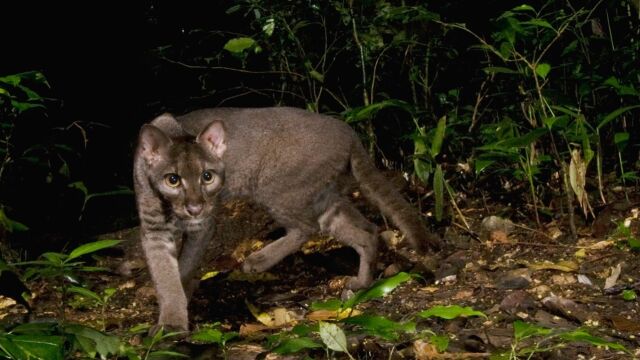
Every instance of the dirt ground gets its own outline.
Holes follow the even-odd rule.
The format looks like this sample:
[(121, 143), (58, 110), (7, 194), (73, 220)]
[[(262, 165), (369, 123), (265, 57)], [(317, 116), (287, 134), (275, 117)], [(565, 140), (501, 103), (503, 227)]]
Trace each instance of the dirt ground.
[[(627, 245), (628, 238), (616, 226), (626, 221), (631, 234), (638, 234), (640, 223), (637, 203), (621, 200), (598, 210), (595, 222), (582, 224), (578, 215), (578, 240), (571, 240), (567, 224), (553, 219), (538, 227), (532, 223), (523, 224), (488, 215), (501, 213), (478, 207), (461, 209), (464, 220), (458, 213), (450, 224), (437, 228), (445, 243), (444, 249), (434, 256), (410, 261), (393, 249), (397, 234), (385, 228), (383, 219), (372, 212), (370, 218), (379, 223), (382, 237), (377, 276), (384, 277), (403, 271), (420, 274), (421, 278), (404, 283), (384, 298), (371, 300), (358, 306), (358, 310), (369, 314), (382, 315), (397, 321), (409, 319), (419, 312), (437, 305), (469, 306), (484, 313), (487, 317), (462, 317), (450, 320), (434, 318), (416, 320), (418, 331), (429, 330), (449, 338), (449, 349), (437, 355), (425, 341), (409, 333), (392, 342), (371, 336), (349, 333), (350, 353), (357, 359), (466, 358), (486, 358), (500, 351), (509, 351), (514, 341), (513, 322), (519, 320), (560, 331), (581, 328), (599, 338), (624, 345), (629, 354), (582, 342), (563, 342), (561, 346), (534, 354), (533, 359), (622, 359), (640, 356), (640, 302), (622, 298), (623, 290), (633, 290), (640, 295), (640, 256)], [(288, 257), (268, 273), (248, 276), (236, 270), (245, 255), (283, 234), (260, 209), (241, 203), (227, 204), (219, 222), (215, 244), (210, 249), (201, 273), (215, 276), (202, 281), (190, 305), (190, 318), (193, 328), (220, 321), (222, 330), (239, 332), (240, 336), (229, 342), (225, 352), (216, 345), (195, 345), (184, 339), (176, 347), (193, 359), (267, 359), (328, 358), (325, 350), (304, 351), (297, 355), (281, 356), (270, 353), (265, 344), (266, 336), (290, 329), (294, 323), (308, 322), (311, 302), (349, 295), (342, 290), (345, 276), (356, 274), (358, 258), (353, 250), (341, 247), (330, 239), (319, 237), (310, 241), (304, 251)], [(128, 229), (102, 237), (125, 239), (118, 249), (102, 252), (97, 264), (113, 270), (107, 273), (88, 274), (85, 280), (97, 293), (108, 287), (118, 290), (105, 308), (85, 305), (77, 299), (66, 306), (66, 318), (120, 335), (132, 342), (141, 341), (126, 331), (139, 324), (153, 324), (158, 314), (154, 291), (141, 254), (136, 229)], [(52, 291), (49, 283), (41, 282), (32, 287), (35, 319), (56, 318), (60, 307), (59, 293)], [(259, 323), (256, 312), (276, 313), (286, 314), (286, 320)], [(533, 338), (528, 345), (547, 346), (544, 338)], [(348, 358), (346, 354), (332, 353), (337, 359)]]

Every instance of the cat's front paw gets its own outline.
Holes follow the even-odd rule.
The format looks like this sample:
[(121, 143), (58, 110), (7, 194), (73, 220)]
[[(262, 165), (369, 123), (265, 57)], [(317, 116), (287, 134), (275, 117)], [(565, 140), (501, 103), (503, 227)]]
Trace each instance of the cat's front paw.
[(267, 257), (259, 252), (249, 255), (245, 260), (242, 265), (242, 271), (246, 273), (254, 273), (263, 272), (269, 269), (270, 265), (268, 264)]
[(368, 287), (373, 281), (371, 277), (362, 278), (357, 276), (352, 276), (354, 277), (349, 277), (344, 288), (355, 291), (358, 290)]

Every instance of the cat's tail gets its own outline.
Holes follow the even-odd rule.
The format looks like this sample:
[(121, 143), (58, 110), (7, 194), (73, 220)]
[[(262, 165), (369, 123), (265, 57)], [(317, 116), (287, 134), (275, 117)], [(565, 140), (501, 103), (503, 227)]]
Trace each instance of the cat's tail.
[(423, 252), (426, 246), (434, 250), (438, 250), (441, 244), (440, 238), (428, 231), (419, 214), (402, 196), (374, 165), (358, 138), (353, 142), (350, 160), (352, 173), (365, 197), (377, 207), (396, 225), (405, 236), (410, 246), (419, 252)]

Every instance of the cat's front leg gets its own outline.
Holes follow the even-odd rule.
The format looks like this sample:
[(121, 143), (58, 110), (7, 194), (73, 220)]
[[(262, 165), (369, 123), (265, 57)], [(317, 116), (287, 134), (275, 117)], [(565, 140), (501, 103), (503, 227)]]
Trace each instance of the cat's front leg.
[(161, 327), (169, 328), (173, 330), (184, 331), (188, 331), (188, 325), (187, 298), (184, 291), (180, 276), (175, 239), (177, 235), (174, 231), (168, 230), (145, 231), (143, 228), (142, 233), (142, 246), (144, 250), (149, 270), (153, 281), (160, 310), (159, 315), (158, 324), (149, 332), (154, 333)]
[(199, 280), (195, 275), (201, 263), (209, 242), (212, 239), (214, 230), (214, 223), (213, 219), (205, 219), (197, 223), (185, 223), (185, 231), (186, 235), (179, 258), (179, 267), (181, 279), (186, 297), (188, 303), (193, 293), (198, 288)]

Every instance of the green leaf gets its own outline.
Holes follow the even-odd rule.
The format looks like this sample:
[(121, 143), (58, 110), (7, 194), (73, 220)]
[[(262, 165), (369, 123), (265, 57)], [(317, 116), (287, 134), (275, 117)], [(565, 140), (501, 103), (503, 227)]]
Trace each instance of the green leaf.
[(359, 326), (369, 334), (393, 341), (399, 339), (399, 333), (415, 333), (416, 329), (416, 324), (412, 322), (401, 323), (393, 321), (385, 317), (376, 315), (360, 315), (347, 318), (341, 322)]
[(607, 341), (599, 337), (594, 336), (581, 329), (578, 329), (573, 331), (559, 335), (559, 337), (565, 340), (571, 341), (575, 341), (587, 343), (596, 346), (601, 346), (610, 348), (615, 350), (619, 350), (627, 352), (627, 349), (623, 345), (616, 343)]
[(639, 240), (634, 237), (629, 237), (627, 240), (629, 246), (631, 250), (638, 251), (640, 251), (640, 240)]
[(535, 71), (537, 75), (544, 79), (545, 79), (547, 75), (551, 69), (551, 66), (547, 63), (540, 63), (542, 64), (537, 64), (536, 68), (535, 66)]
[(296, 338), (289, 338), (282, 341), (274, 348), (272, 350), (274, 353), (283, 355), (295, 353), (305, 349), (322, 348), (322, 345), (307, 337), (300, 337)]
[(343, 304), (343, 308), (351, 308), (360, 303), (373, 299), (383, 297), (392, 291), (401, 284), (411, 279), (411, 275), (404, 272), (401, 272), (389, 278), (379, 280), (373, 284), (370, 288), (360, 291), (350, 298)]
[(368, 120), (380, 110), (387, 108), (399, 108), (406, 111), (411, 114), (413, 114), (414, 110), (413, 106), (406, 102), (401, 100), (389, 99), (382, 101), (378, 102), (365, 106), (351, 109), (343, 113), (344, 118), (347, 123), (353, 123), (358, 122), (364, 120)]
[(77, 258), (86, 254), (92, 253), (106, 248), (113, 247), (123, 241), (121, 240), (101, 240), (99, 241), (93, 242), (82, 245), (76, 248), (71, 252), (66, 260), (67, 262), (73, 259)]
[(78, 182), (74, 182), (69, 184), (68, 187), (71, 188), (76, 189), (80, 191), (84, 194), (85, 198), (87, 197), (89, 193), (87, 188), (83, 181), (79, 181)]
[(64, 342), (64, 337), (60, 336), (46, 335), (18, 335), (6, 334), (3, 337), (14, 345), (13, 349), (18, 348), (25, 354), (27, 355), (25, 359), (59, 360), (63, 360)]
[(522, 4), (522, 5), (517, 6), (513, 8), (512, 7), (512, 11), (528, 11), (535, 12), (535, 9), (531, 6), (526, 4)]
[(246, 37), (241, 37), (237, 38), (231, 39), (224, 45), (224, 49), (232, 53), (236, 54), (241, 53), (250, 48), (253, 47), (256, 42), (252, 38)]
[(116, 336), (108, 335), (89, 327), (77, 324), (67, 324), (64, 328), (65, 333), (74, 335), (79, 346), (88, 353), (93, 352), (97, 352), (102, 358), (106, 358), (110, 355), (114, 355), (118, 354), (121, 346), (121, 340)]
[(620, 133), (615, 133), (614, 138), (614, 142), (617, 147), (621, 150), (626, 146), (631, 135), (627, 132), (618, 132)]
[(439, 353), (443, 353), (444, 352), (448, 349), (449, 343), (449, 337), (442, 335), (433, 335), (429, 337), (430, 344), (431, 342), (436, 348)]
[(338, 299), (329, 299), (329, 300), (322, 302), (312, 302), (311, 307), (310, 305), (311, 310), (315, 311), (318, 310), (325, 310), (336, 311), (341, 309), (342, 305), (342, 301)]
[(622, 298), (626, 301), (632, 301), (636, 299), (637, 297), (637, 295), (635, 291), (630, 289), (626, 289), (628, 290), (623, 290), (622, 294)]
[(152, 359), (156, 358), (165, 359), (168, 357), (188, 358), (192, 358), (189, 356), (178, 352), (166, 350), (157, 350), (159, 351), (154, 351), (150, 353), (147, 359)]
[(628, 111), (638, 108), (640, 108), (640, 105), (631, 105), (633, 106), (628, 106), (620, 108), (617, 109), (606, 115), (600, 122), (597, 127), (598, 130), (622, 114)]
[(443, 212), (444, 204), (444, 177), (441, 165), (437, 164), (433, 180), (433, 187), (435, 198), (435, 216), (437, 221), (442, 221)]
[(309, 73), (310, 76), (315, 80), (321, 83), (324, 82), (324, 75), (315, 70), (310, 70)]
[(210, 328), (205, 328), (207, 329), (202, 329), (195, 332), (191, 335), (191, 339), (198, 342), (213, 344), (221, 344), (223, 332), (218, 329)]
[(445, 136), (446, 126), (446, 116), (444, 116), (439, 119), (433, 139), (431, 145), (431, 155), (434, 157), (440, 153), (443, 141)]
[(325, 345), (330, 349), (335, 351), (344, 352), (348, 352), (347, 345), (346, 336), (342, 329), (335, 324), (321, 321), (319, 324), (319, 333), (322, 340)]
[(545, 336), (551, 334), (552, 330), (547, 328), (524, 322), (520, 320), (518, 320), (513, 323), (514, 335), (515, 339), (518, 341), (534, 336)]
[(94, 300), (98, 303), (103, 303), (103, 301), (101, 297), (96, 293), (88, 289), (76, 286), (69, 286), (67, 290), (68, 291)]
[(434, 317), (438, 317), (443, 319), (450, 320), (459, 317), (463, 317), (478, 316), (486, 318), (486, 315), (480, 311), (473, 310), (471, 307), (463, 307), (456, 305), (442, 306), (444, 305), (439, 305), (431, 308), (427, 310), (422, 311), (417, 315), (424, 318)]
[(494, 163), (496, 162), (495, 160), (491, 159), (485, 159), (479, 158), (474, 161), (474, 165), (475, 173), (479, 174)]
[(268, 18), (262, 28), (263, 32), (269, 37), (273, 34), (275, 27), (275, 22), (273, 18)]
[(543, 19), (536, 18), (528, 21), (522, 22), (522, 24), (535, 25), (533, 26), (547, 28), (553, 30), (555, 33), (556, 31), (554, 27), (553, 29), (553, 26), (545, 20)]

